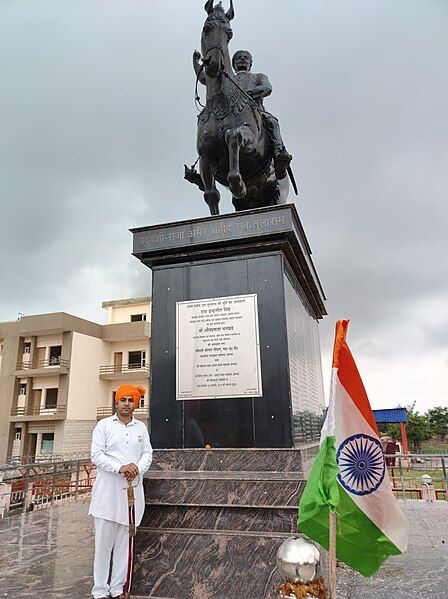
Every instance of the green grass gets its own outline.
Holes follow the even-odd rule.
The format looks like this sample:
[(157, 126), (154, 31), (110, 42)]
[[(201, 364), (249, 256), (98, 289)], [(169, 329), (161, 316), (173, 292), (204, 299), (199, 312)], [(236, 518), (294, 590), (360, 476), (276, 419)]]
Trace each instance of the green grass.
[[(407, 482), (412, 481), (416, 481), (421, 485), (421, 479), (422, 475), (426, 474), (430, 476), (434, 482), (439, 481), (443, 481), (443, 473), (442, 469), (435, 469), (431, 470), (424, 468), (424, 464), (418, 466), (418, 468), (412, 467), (408, 469), (403, 467), (403, 479)], [(394, 468), (394, 477), (396, 480), (400, 480), (400, 472), (398, 466)], [(388, 470), (390, 479), (392, 477), (391, 468), (389, 466)]]
[(441, 441), (431, 440), (426, 442), (422, 443), (421, 453), (426, 453), (428, 454), (433, 453), (437, 454), (438, 453), (448, 453), (448, 441)]
[[(425, 468), (425, 464), (419, 464), (418, 467), (403, 468), (402, 472), (403, 480), (403, 484), (398, 466), (394, 467), (392, 477), (392, 472), (390, 467), (388, 467), (389, 477), (393, 487), (395, 488), (394, 495), (398, 498), (403, 498), (404, 494), (402, 490), (402, 486), (406, 491), (405, 496), (409, 499), (422, 499), (419, 491), (422, 487), (422, 482), (421, 478), (423, 474), (427, 474), (431, 477), (435, 489), (445, 491), (437, 494), (437, 500), (447, 500), (446, 491), (446, 483), (443, 477), (443, 473), (442, 469), (431, 469)], [(410, 489), (416, 489), (417, 491), (411, 492)]]
[[(443, 477), (443, 473), (442, 469), (431, 469), (425, 468), (425, 464), (419, 464), (418, 467), (403, 468), (402, 472), (403, 480), (403, 484), (398, 466), (393, 469), (393, 476), (390, 466), (388, 469), (389, 476), (392, 486), (398, 490), (394, 492), (395, 496), (399, 498), (403, 498), (402, 486), (406, 489), (416, 489), (420, 490), (422, 487), (422, 475), (427, 474), (432, 477), (432, 482), (436, 490), (445, 490), (445, 493), (441, 493), (436, 496), (440, 500), (446, 500), (446, 483)], [(408, 491), (405, 496), (410, 499), (420, 499), (420, 494), (418, 491), (414, 492)]]

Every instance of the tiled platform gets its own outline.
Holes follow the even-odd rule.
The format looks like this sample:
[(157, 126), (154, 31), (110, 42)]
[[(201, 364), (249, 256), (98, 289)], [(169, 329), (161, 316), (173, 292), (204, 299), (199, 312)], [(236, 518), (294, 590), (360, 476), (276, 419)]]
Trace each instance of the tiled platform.
[[(87, 516), (88, 501), (80, 501), (70, 504), (0, 521), (0, 596), (12, 599), (43, 597), (51, 599), (87, 599), (90, 595), (93, 553), (93, 532), (91, 519)], [(375, 576), (367, 580), (343, 567), (338, 570), (338, 599), (428, 599), (446, 599), (448, 574), (448, 502), (429, 503), (418, 501), (406, 501), (405, 507), (411, 527), (411, 546), (406, 554), (391, 558)], [(231, 535), (221, 535), (221, 541), (208, 547), (210, 561), (208, 573), (195, 570), (195, 563), (191, 562), (191, 573), (200, 582), (201, 576), (220, 577), (230, 560), (245, 560), (247, 564), (247, 586), (262, 569), (273, 568), (268, 584), (259, 599), (273, 599), (272, 587), (280, 579), (272, 559), (266, 560), (262, 551), (256, 555), (234, 554)], [(152, 579), (150, 564), (158, 562), (160, 570), (164, 571), (164, 581), (169, 580), (169, 565), (182, 549), (167, 532), (160, 538), (157, 553), (147, 556), (148, 579)], [(185, 532), (182, 536), (183, 545), (198, 546), (198, 551), (203, 551), (200, 533)], [(149, 597), (153, 599), (174, 599), (169, 595), (158, 594), (164, 587), (163, 580), (156, 589), (153, 581)], [(198, 584), (194, 595), (182, 595), (187, 599), (209, 599)], [(273, 536), (266, 549), (272, 551), (282, 540)], [(235, 599), (223, 596), (219, 599)]]

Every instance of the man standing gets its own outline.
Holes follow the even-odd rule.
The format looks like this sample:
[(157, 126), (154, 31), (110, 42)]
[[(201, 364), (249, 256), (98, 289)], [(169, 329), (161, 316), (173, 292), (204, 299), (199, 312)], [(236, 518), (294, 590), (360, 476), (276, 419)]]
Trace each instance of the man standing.
[[(126, 580), (128, 564), (129, 527), (127, 493), (126, 489), (129, 482), (133, 483), (135, 496), (135, 526), (140, 524), (144, 510), (144, 494), (142, 482), (143, 474), (148, 470), (152, 460), (152, 449), (146, 426), (133, 417), (133, 412), (146, 392), (144, 388), (130, 385), (121, 385), (115, 395), (116, 415), (100, 420), (93, 431), (91, 455), (91, 460), (97, 467), (97, 475), (93, 488), (89, 514), (95, 518), (95, 540), (94, 583), (92, 594), (95, 599), (124, 598), (123, 590)], [(113, 557), (110, 584), (108, 584), (111, 554), (113, 549)]]

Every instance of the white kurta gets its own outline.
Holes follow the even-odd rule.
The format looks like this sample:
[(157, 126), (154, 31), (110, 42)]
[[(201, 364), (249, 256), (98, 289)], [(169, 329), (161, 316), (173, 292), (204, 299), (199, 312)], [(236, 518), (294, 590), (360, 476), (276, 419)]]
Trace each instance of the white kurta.
[(144, 510), (143, 474), (148, 470), (152, 460), (152, 449), (147, 428), (143, 423), (133, 418), (128, 425), (123, 424), (116, 415), (103, 419), (98, 422), (93, 432), (91, 454), (91, 460), (97, 467), (97, 475), (93, 487), (89, 514), (95, 517), (116, 522), (121, 524), (128, 525), (127, 484), (123, 474), (118, 473), (123, 464), (135, 463), (139, 470), (139, 479), (134, 479), (135, 491), (135, 521), (137, 526), (140, 524)]

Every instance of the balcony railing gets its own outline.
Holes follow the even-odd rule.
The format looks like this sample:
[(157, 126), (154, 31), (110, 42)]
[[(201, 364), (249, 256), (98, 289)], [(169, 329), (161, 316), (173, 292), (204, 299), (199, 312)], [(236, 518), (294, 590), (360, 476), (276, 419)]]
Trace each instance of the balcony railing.
[[(115, 409), (111, 407), (97, 407), (97, 420), (107, 417), (111, 416), (115, 413)], [(148, 407), (141, 407), (143, 408), (138, 408), (134, 410), (133, 415), (137, 418), (149, 418), (149, 411)]]
[(142, 363), (132, 363), (130, 364), (110, 365), (100, 366), (100, 375), (105, 374), (120, 374), (124, 373), (131, 372), (138, 370), (146, 372), (149, 372), (149, 365)]
[(66, 415), (66, 405), (58, 405), (56, 406), (47, 407), (43, 406), (35, 407), (30, 406), (20, 407), (13, 407), (11, 411), (11, 416), (41, 416), (62, 415)]
[(69, 364), (69, 361), (60, 357), (54, 357), (49, 359), (36, 361), (22, 361), (17, 364), (17, 370), (28, 370), (44, 368), (57, 367), (63, 367), (68, 368)]

